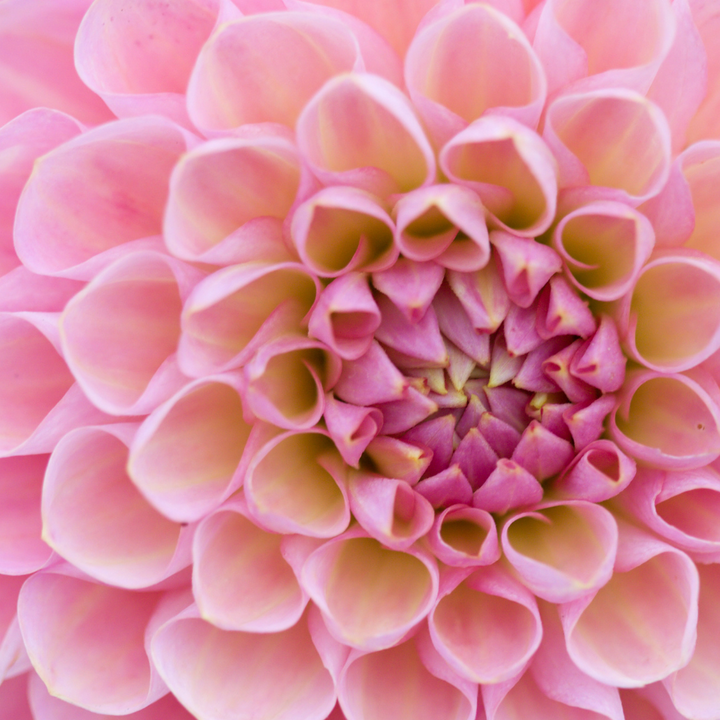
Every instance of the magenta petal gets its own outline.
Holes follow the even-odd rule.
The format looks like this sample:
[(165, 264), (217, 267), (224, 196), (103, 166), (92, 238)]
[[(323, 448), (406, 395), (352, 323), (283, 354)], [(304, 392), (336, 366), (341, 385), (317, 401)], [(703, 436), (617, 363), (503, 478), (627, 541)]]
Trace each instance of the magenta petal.
[(622, 385), (624, 380), (626, 360), (621, 349), (615, 324), (607, 315), (601, 315), (599, 326), (593, 337), (588, 339), (575, 353), (570, 364), (570, 371), (573, 376), (597, 388), (605, 393), (617, 391)]
[[(155, 671), (146, 651), (145, 631), (158, 603), (159, 594), (150, 592), (138, 593), (105, 586), (79, 579), (57, 569), (37, 573), (24, 584), (18, 603), (19, 620), (28, 652), (38, 673), (53, 694), (61, 696), (73, 704), (98, 713), (127, 714), (138, 710), (167, 693), (167, 688)], [(114, 663), (105, 662), (108, 656), (114, 656)], [(74, 619), (74, 623), (66, 623), (71, 614)]]
[(378, 403), (377, 407), (381, 412), (383, 417), (382, 432), (386, 435), (406, 432), (438, 411), (439, 407), (437, 403), (413, 387), (408, 387), (402, 399), (394, 401)]
[(26, 673), (12, 678), (5, 679), (0, 687), (0, 711), (2, 720), (34, 720), (38, 717), (37, 713), (31, 711), (28, 695), (28, 680), (31, 675)]

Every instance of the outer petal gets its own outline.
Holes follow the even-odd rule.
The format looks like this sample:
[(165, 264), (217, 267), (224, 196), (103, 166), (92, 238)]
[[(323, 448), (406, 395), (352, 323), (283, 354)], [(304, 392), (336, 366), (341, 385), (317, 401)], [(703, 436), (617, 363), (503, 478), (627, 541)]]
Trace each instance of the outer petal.
[(499, 559), (500, 553), (495, 522), (491, 514), (485, 511), (460, 504), (450, 506), (436, 516), (433, 527), (428, 534), (428, 543), (438, 559), (450, 566), (470, 567), (478, 565), (490, 565)]
[(0, 717), (3, 720), (34, 720), (38, 716), (31, 712), (28, 697), (28, 674), (23, 674), (10, 679), (5, 680), (0, 687)]
[(699, 33), (707, 60), (707, 90), (700, 106), (691, 121), (687, 136), (688, 142), (694, 142), (701, 139), (710, 138), (720, 138), (720, 127), (718, 123), (718, 108), (720, 104), (720, 50), (715, 42), (720, 24), (720, 17), (716, 2), (699, 0), (691, 0), (690, 4), (694, 23)]
[(0, 676), (3, 685), (6, 680), (27, 671), (30, 665), (18, 622), (17, 612), (18, 596), (28, 576), (0, 575)]

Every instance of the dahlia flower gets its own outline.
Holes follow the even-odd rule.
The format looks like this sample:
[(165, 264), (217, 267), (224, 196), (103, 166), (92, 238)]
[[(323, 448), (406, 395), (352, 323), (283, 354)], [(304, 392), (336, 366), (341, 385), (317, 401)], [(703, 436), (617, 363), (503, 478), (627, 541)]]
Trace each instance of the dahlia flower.
[(146, 720), (719, 720), (720, 699), (720, 0), (1, 0), (0, 28), (0, 720), (89, 720), (121, 715)]

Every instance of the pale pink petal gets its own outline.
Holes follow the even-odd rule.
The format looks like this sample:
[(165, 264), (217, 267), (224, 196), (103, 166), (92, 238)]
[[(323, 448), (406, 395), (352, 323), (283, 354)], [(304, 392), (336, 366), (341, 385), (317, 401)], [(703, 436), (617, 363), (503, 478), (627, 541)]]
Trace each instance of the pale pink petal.
[(614, 496), (626, 488), (635, 477), (636, 463), (609, 440), (596, 440), (586, 446), (556, 480), (552, 484), (553, 491), (564, 497), (592, 502), (601, 502)]
[(100, 428), (80, 428), (66, 435), (53, 451), (45, 477), (42, 500), (43, 538), (61, 556), (92, 577), (102, 582), (130, 589), (152, 586), (186, 567), (191, 563), (190, 547), (191, 532), (161, 515), (145, 500), (127, 475), (128, 444), (138, 426), (119, 424)]
[(388, 548), (402, 550), (409, 548), (414, 542), (428, 533), (435, 519), (434, 511), (430, 502), (402, 479), (388, 478), (363, 470), (349, 473), (348, 494), (351, 511), (354, 517), (367, 532)]
[(700, 586), (699, 609), (696, 647), (689, 664), (664, 680), (663, 682), (669, 693), (674, 705), (681, 714), (695, 720), (711, 720), (720, 714), (720, 699), (716, 690), (720, 685), (720, 655), (715, 639), (720, 631), (720, 575), (717, 564), (697, 566), (700, 576)]
[(378, 436), (371, 441), (366, 450), (367, 456), (372, 462), (378, 473), (386, 477), (403, 479), (413, 487), (424, 474), (432, 459), (432, 451), (424, 446), (406, 442), (397, 438), (385, 436)]
[(347, 720), (433, 720), (438, 717), (447, 720), (475, 720), (477, 705), (477, 686), (456, 674), (439, 655), (432, 645), (425, 630), (421, 630), (415, 637), (395, 647), (377, 652), (364, 653), (356, 650), (351, 653), (339, 678), (338, 689), (339, 700)]
[(360, 649), (379, 650), (393, 646), (428, 614), (434, 604), (438, 589), (438, 572), (435, 560), (428, 551), (420, 547), (411, 548), (406, 553), (385, 548), (377, 540), (367, 537), (362, 529), (356, 527), (326, 543), (311, 554), (302, 569), (301, 584), (321, 611), (330, 632), (340, 642)]
[(669, 0), (651, 0), (641, 3), (628, 3), (618, 0), (600, 6), (590, 0), (568, 3), (557, 0), (549, 0), (542, 9), (534, 39), (534, 47), (540, 58), (547, 74), (550, 92), (589, 75), (601, 75), (583, 82), (583, 87), (610, 85), (633, 88), (643, 93), (647, 90), (672, 44), (675, 24)]
[(175, 353), (180, 333), (180, 315), (183, 300), (203, 275), (198, 270), (159, 253), (139, 252), (119, 259), (96, 276), (88, 286), (72, 298), (61, 315), (60, 326), (64, 358), (82, 388), (96, 406), (111, 414), (122, 415), (136, 415), (147, 414), (181, 388), (188, 380), (179, 370)]
[(374, 339), (368, 351), (356, 360), (343, 362), (343, 368), (342, 373), (335, 387), (335, 394), (341, 399), (349, 403), (363, 406), (367, 405), (392, 402), (404, 397), (408, 387), (407, 383), (395, 365), (391, 362), (382, 348)]
[(720, 128), (718, 124), (718, 107), (720, 107), (720, 49), (715, 41), (720, 27), (720, 15), (717, 11), (717, 5), (711, 0), (691, 0), (690, 5), (695, 26), (702, 42), (702, 46), (707, 62), (707, 88), (699, 108), (690, 122), (686, 138), (689, 143), (708, 138), (720, 139)]
[(16, 206), (22, 190), (32, 171), (34, 161), (42, 155), (79, 134), (83, 128), (77, 121), (65, 114), (45, 108), (35, 108), (24, 113), (0, 128), (0, 157), (2, 157), (2, 168), (0, 172), (0, 274), (4, 274), (20, 264), (13, 246), (13, 228)]
[(439, 265), (460, 271), (473, 271), (484, 267), (489, 258), (490, 250), (485, 219), (485, 210), (479, 197), (470, 189), (446, 183), (418, 189), (402, 197), (395, 206), (393, 211), (396, 222), (396, 244), (405, 257), (421, 262), (435, 259)]
[(349, 271), (371, 271), (387, 269), (397, 260), (398, 251), (393, 242), (394, 224), (379, 199), (364, 191), (351, 187), (330, 187), (321, 190), (297, 208), (292, 219), (291, 229), (292, 241), (301, 259), (309, 269), (323, 277), (335, 277)]
[(0, 109), (0, 126), (31, 108), (39, 106), (56, 109), (71, 114), (83, 122), (94, 124), (109, 121), (112, 115), (100, 98), (84, 86), (76, 71), (73, 60), (73, 42), (81, 20), (90, 5), (90, 0), (36, 0), (32, 3), (25, 0), (12, 0), (3, 4), (0, 14)]
[(201, 617), (219, 628), (252, 632), (279, 632), (293, 626), (301, 618), (308, 599), (301, 590), (291, 567), (283, 556), (282, 536), (260, 529), (249, 519), (246, 505), (239, 495), (200, 523), (193, 542), (193, 591)]
[(70, 279), (34, 274), (21, 265), (0, 276), (0, 312), (19, 312), (23, 311), (38, 312), (58, 312), (62, 310), (70, 299), (84, 287), (84, 283)]
[(321, 340), (343, 359), (356, 360), (369, 349), (374, 333), (380, 324), (380, 312), (372, 296), (366, 275), (358, 273), (349, 273), (331, 282), (323, 291), (308, 321), (308, 331), (310, 335)]
[(0, 689), (5, 680), (25, 672), (30, 668), (30, 664), (18, 623), (17, 610), (18, 596), (28, 576), (14, 575), (0, 575)]
[(59, 353), (59, 339), (57, 331), (57, 315), (49, 313), (24, 313), (20, 314), (2, 313), (0, 317), (0, 409), (0, 455), (46, 453), (50, 451), (64, 434), (75, 427), (107, 421), (109, 417), (92, 406), (75, 383), (72, 375)]
[(77, 71), (84, 83), (102, 98), (118, 117), (152, 114), (164, 115), (184, 125), (189, 124), (185, 103), (185, 90), (195, 59), (214, 26), (219, 3), (215, 0), (181, 0), (170, 5), (159, 5), (143, 0), (135, 0), (129, 4), (115, 0), (95, 1), (84, 17), (75, 39), (75, 60)]
[(610, 417), (609, 434), (622, 450), (647, 465), (667, 469), (689, 469), (703, 466), (720, 456), (720, 409), (714, 397), (718, 392), (715, 383), (696, 369), (690, 373), (665, 375), (649, 370), (635, 370), (628, 373), (628, 378), (620, 394), (618, 407)]
[(276, 334), (279, 328), (285, 329), (289, 324), (298, 322), (308, 314), (321, 290), (319, 281), (300, 263), (247, 263), (220, 270), (200, 282), (185, 302), (181, 319), (182, 332), (178, 348), (178, 360), (183, 372), (195, 378), (237, 367), (247, 362), (257, 349)]
[(559, 187), (564, 188), (591, 185), (611, 189), (611, 197), (636, 205), (658, 193), (667, 179), (671, 162), (670, 131), (662, 111), (652, 103), (635, 92), (614, 88), (558, 97), (548, 108), (543, 136), (557, 159), (559, 168)]
[(464, 567), (490, 565), (499, 559), (500, 552), (495, 522), (492, 516), (486, 511), (461, 505), (452, 505), (436, 516), (433, 526), (428, 535), (428, 542), (437, 558), (447, 565)]
[(581, 501), (567, 501), (563, 503), (543, 503), (534, 510), (511, 517), (504, 526), (502, 532), (502, 545), (505, 557), (514, 568), (522, 582), (537, 596), (553, 603), (564, 603), (591, 594), (607, 583), (612, 575), (618, 540), (617, 527), (612, 515), (601, 506)]
[(185, 260), (227, 265), (255, 260), (290, 260), (282, 235), (282, 222), (293, 204), (300, 187), (301, 169), (296, 149), (287, 139), (269, 134), (242, 138), (225, 138), (206, 142), (182, 157), (173, 169), (163, 227), (166, 245), (172, 254)]
[(552, 223), (556, 205), (557, 179), (556, 163), (544, 142), (531, 130), (511, 118), (486, 116), (476, 121), (452, 138), (443, 148), (440, 154), (440, 166), (450, 180), (474, 189), (479, 195), (498, 228), (526, 237), (534, 237), (545, 231)]
[(333, 537), (343, 532), (350, 522), (350, 512), (346, 484), (347, 467), (329, 437), (321, 429), (305, 432), (291, 431), (278, 435), (262, 446), (250, 459), (244, 479), (245, 495), (251, 517), (264, 527), (278, 533), (298, 533), (313, 537)]
[(351, 30), (337, 19), (317, 14), (285, 11), (278, 13), (263, 13), (220, 24), (200, 53), (188, 85), (188, 109), (190, 117), (197, 127), (207, 132), (231, 129), (249, 123), (281, 123), (292, 127), (305, 104), (324, 83), (334, 75), (352, 70), (357, 61), (359, 49)]
[(7, 575), (25, 575), (40, 569), (50, 558), (51, 550), (41, 538), (42, 524), (40, 513), (40, 500), (48, 455), (29, 455), (17, 457), (0, 459), (0, 573)]
[(621, 689), (620, 694), (626, 717), (634, 717), (631, 713), (644, 713), (637, 716), (645, 720), (688, 720), (676, 710), (664, 686), (660, 681), (634, 690), (626, 689)]
[(513, 460), (501, 458), (480, 488), (474, 492), (472, 503), (475, 508), (480, 508), (486, 511), (502, 515), (514, 508), (533, 505), (541, 500), (543, 493), (542, 488), (538, 481), (530, 472)]
[(168, 181), (173, 165), (187, 146), (187, 135), (176, 125), (159, 117), (143, 117), (105, 124), (83, 134), (44, 156), (35, 165), (32, 177), (26, 186), (18, 204), (15, 226), (15, 246), (20, 259), (33, 272), (87, 280), (116, 257), (138, 248), (159, 246), (163, 212), (168, 190)]
[(344, 403), (335, 398), (333, 394), (327, 393), (325, 400), (324, 418), (330, 436), (347, 464), (357, 468), (361, 457), (370, 443), (375, 439), (383, 425), (383, 413), (376, 408), (360, 407)]
[(617, 300), (631, 289), (643, 266), (649, 257), (654, 245), (654, 233), (650, 221), (643, 215), (622, 203), (608, 201), (591, 203), (565, 216), (554, 230), (553, 245), (562, 258), (568, 279), (579, 289), (593, 299), (603, 301)]
[(570, 373), (575, 377), (597, 388), (604, 393), (617, 391), (622, 385), (624, 380), (626, 360), (621, 349), (615, 323), (607, 315), (600, 315), (598, 328), (592, 338), (587, 339), (575, 353), (570, 364)]
[(51, 693), (73, 704), (98, 713), (127, 714), (138, 710), (167, 694), (167, 689), (150, 663), (145, 646), (145, 630), (158, 602), (159, 594), (150, 592), (139, 593), (95, 584), (55, 570), (37, 573), (24, 584), (18, 603), (18, 615), (26, 646), (34, 667)]
[[(433, 302), (441, 332), (461, 350), (482, 366), (488, 366), (491, 360), (489, 334), (475, 328), (473, 320), (483, 323), (484, 319), (478, 316), (479, 312), (472, 312), (472, 320), (468, 308), (474, 309), (477, 301), (470, 299), (467, 293), (462, 290), (467, 281), (457, 278), (453, 283), (458, 289), (459, 295), (447, 284), (443, 285), (434, 297)], [(496, 269), (488, 275), (483, 275), (491, 282), (478, 284), (478, 292), (485, 290), (488, 304), (497, 313), (502, 315), (507, 301)], [(492, 317), (492, 324), (498, 322), (497, 317)]]
[(305, 107), (297, 121), (297, 138), (300, 149), (316, 174), (324, 183), (354, 185), (384, 197), (392, 193), (402, 192), (433, 183), (436, 167), (432, 149), (408, 100), (399, 89), (380, 77), (367, 74), (348, 74), (329, 81)]
[(538, 122), (546, 94), (545, 76), (539, 61), (523, 33), (507, 16), (490, 7), (470, 4), (442, 16), (432, 23), (426, 23), (413, 40), (405, 59), (405, 78), (410, 94), (439, 146), (470, 123), (486, 113), (508, 115), (534, 128)]
[(694, 564), (685, 554), (642, 531), (623, 522), (619, 524), (620, 533), (615, 571), (609, 582), (595, 594), (563, 605), (560, 610), (568, 651), (574, 663), (584, 672), (600, 682), (618, 687), (638, 687), (663, 678), (687, 664), (695, 646), (698, 609), (698, 574)]
[(335, 385), (341, 373), (341, 360), (322, 343), (298, 334), (286, 334), (262, 346), (244, 368), (243, 399), (249, 412), (257, 418), (287, 429), (307, 429), (314, 426), (321, 418), (325, 404), (325, 393)]
[[(13, 678), (4, 680), (0, 686), (0, 720), (37, 720), (38, 716), (36, 713), (31, 713), (31, 710), (28, 698), (28, 674), (23, 674)], [(40, 716), (40, 720), (46, 719)]]
[(539, 646), (542, 635), (542, 627), (535, 597), (497, 563), (487, 568), (454, 570), (443, 575), (439, 600), (430, 616), (428, 625), (433, 642), (438, 651), (454, 670), (467, 679), (484, 684), (497, 684), (514, 676), (525, 667)]
[(235, 384), (236, 378), (229, 376), (208, 377), (189, 384), (151, 414), (140, 427), (133, 441), (128, 462), (128, 473), (145, 497), (168, 518), (180, 522), (196, 521), (218, 506), (243, 480), (236, 473), (250, 429), (243, 418), (243, 407)]
[(397, 259), (392, 267), (384, 271), (374, 273), (372, 278), (374, 287), (389, 297), (407, 318), (412, 323), (418, 322), (424, 316), (434, 299), (444, 277), (444, 270), (440, 265), (430, 262), (421, 264), (402, 257)]
[(192, 714), (205, 720), (224, 720), (231, 717), (253, 717), (261, 720), (324, 720), (337, 702), (331, 676), (324, 667), (314, 647), (304, 618), (292, 628), (280, 632), (261, 634), (222, 630), (199, 618), (197, 609), (191, 606), (160, 627), (152, 639), (152, 657), (158, 671), (175, 695)]

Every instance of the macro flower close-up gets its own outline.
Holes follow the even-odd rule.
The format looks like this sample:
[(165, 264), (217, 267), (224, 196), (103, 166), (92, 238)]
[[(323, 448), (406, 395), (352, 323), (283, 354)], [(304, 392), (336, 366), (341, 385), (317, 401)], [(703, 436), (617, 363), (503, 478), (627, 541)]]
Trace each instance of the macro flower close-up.
[(484, 720), (720, 720), (720, 0), (0, 0), (0, 720)]

